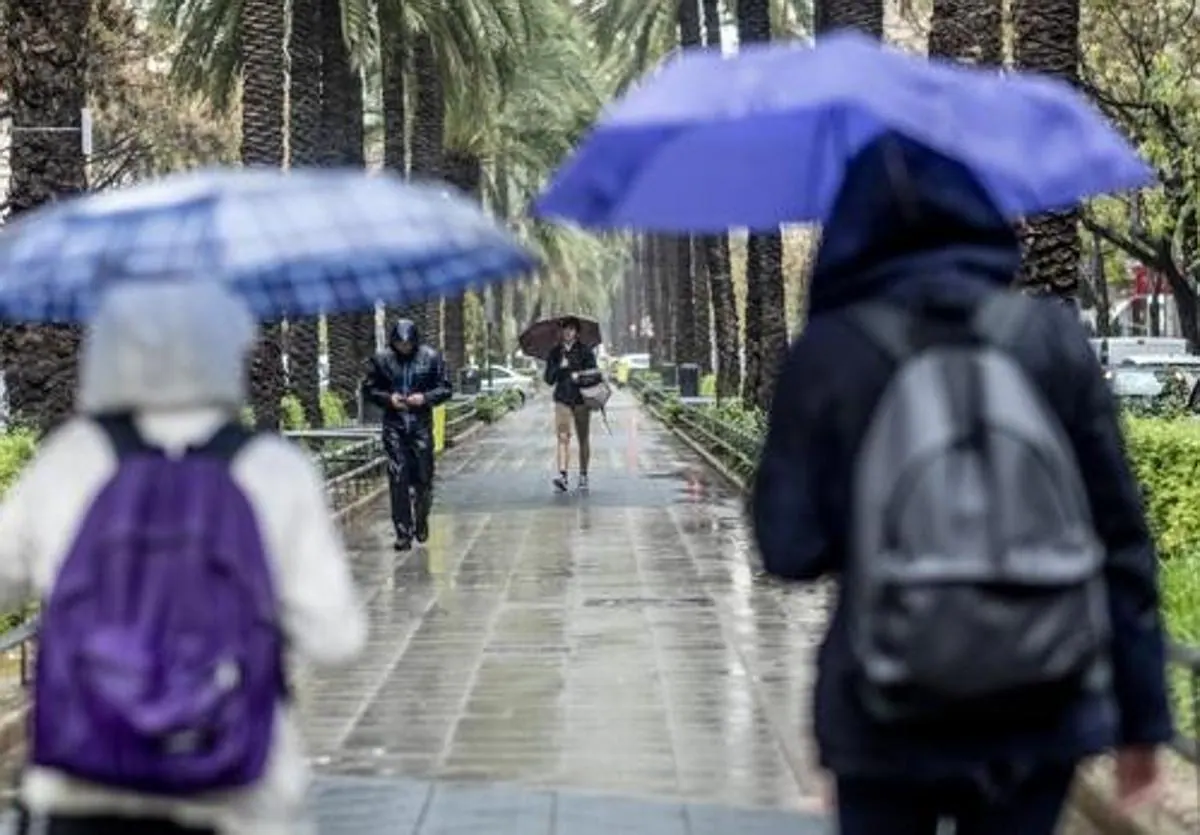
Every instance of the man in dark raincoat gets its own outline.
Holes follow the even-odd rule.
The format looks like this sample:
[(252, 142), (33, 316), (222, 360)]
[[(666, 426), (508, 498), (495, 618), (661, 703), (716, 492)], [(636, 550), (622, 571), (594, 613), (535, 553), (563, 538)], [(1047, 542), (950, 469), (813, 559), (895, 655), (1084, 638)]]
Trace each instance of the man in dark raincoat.
[(382, 439), (387, 456), (392, 519), (398, 551), (410, 549), (414, 537), (423, 544), (428, 536), (428, 519), (432, 503), (434, 470), (433, 408), (451, 398), (452, 389), (441, 354), (430, 346), (421, 344), (419, 331), (412, 321), (401, 318), (392, 328), (389, 335), (389, 347), (371, 360), (364, 388), (366, 397), (383, 410)]
[[(1116, 747), (1118, 792), (1128, 804), (1144, 799), (1157, 780), (1156, 748), (1173, 736), (1164, 675), (1164, 636), (1158, 609), (1155, 553), (1134, 478), (1124, 456), (1114, 404), (1076, 314), (1068, 305), (1039, 303), (1012, 353), (1064, 427), (1081, 469), (1098, 535), (1105, 548), (1111, 631), (1112, 687), (1100, 692), (1083, 691), (1049, 722), (1036, 725), (1014, 715), (1012, 723), (947, 734), (874, 723), (860, 699), (845, 610), (855, 578), (842, 575), (835, 610), (819, 655), (813, 717), (822, 765), (835, 775), (842, 835), (934, 835), (941, 820), (955, 819), (957, 835), (1052, 835), (1076, 764), (1087, 756)], [(766, 571), (783, 578), (805, 581), (843, 573), (850, 539), (851, 476), (856, 451), (894, 365), (846, 316), (848, 307), (867, 300), (884, 300), (910, 309), (930, 300), (969, 307), (1010, 284), (1019, 266), (1020, 249), (1013, 230), (965, 168), (897, 137), (886, 137), (865, 149), (851, 164), (823, 235), (810, 289), (808, 325), (787, 356), (779, 381), (750, 510)]]

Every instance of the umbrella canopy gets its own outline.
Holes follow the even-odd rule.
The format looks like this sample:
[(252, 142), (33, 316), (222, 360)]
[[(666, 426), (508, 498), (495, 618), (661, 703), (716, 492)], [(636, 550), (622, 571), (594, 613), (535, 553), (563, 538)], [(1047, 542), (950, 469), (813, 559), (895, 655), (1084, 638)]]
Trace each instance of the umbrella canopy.
[(1026, 74), (1004, 74), (898, 52), (857, 33), (843, 32), (820, 39), (815, 47), (748, 44), (735, 56), (724, 56), (717, 50), (687, 50), (612, 105), (577, 152), (562, 167), (535, 206), (535, 213), (598, 228), (628, 227), (667, 232), (707, 232), (730, 228), (773, 229), (784, 223), (824, 220), (841, 184), (845, 165), (867, 144), (884, 133), (897, 133), (967, 166), (1008, 218), (1070, 206), (1087, 196), (1142, 186), (1154, 179), (1151, 169), (1085, 98), (1063, 82)]
[(0, 317), (30, 321), (76, 322), (86, 319), (106, 285), (134, 281), (212, 281), (226, 284), (261, 319), (367, 309), (379, 302), (407, 303), (444, 295), (454, 295), (480, 282), (517, 276), (536, 267), (536, 259), (474, 203), (443, 186), (409, 184), (390, 174), (370, 175), (361, 170), (292, 170), (253, 169), (192, 171), (134, 187), (61, 202), (24, 216), (0, 232)]
[(593, 349), (603, 342), (599, 323), (594, 319), (573, 315), (540, 320), (530, 325), (519, 337), (519, 345), (524, 354), (545, 361), (551, 350), (561, 342), (561, 324), (565, 318), (576, 318), (581, 325), (577, 339), (583, 344)]

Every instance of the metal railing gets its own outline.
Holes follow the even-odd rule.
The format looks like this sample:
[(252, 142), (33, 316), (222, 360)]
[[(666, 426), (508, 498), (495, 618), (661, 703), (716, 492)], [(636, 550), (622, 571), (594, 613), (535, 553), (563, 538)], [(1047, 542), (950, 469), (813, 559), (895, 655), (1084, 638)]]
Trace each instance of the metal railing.
[[(762, 440), (758, 435), (717, 417), (711, 409), (681, 402), (670, 390), (635, 380), (630, 380), (630, 387), (653, 412), (742, 478), (750, 476), (757, 466)], [(1177, 731), (1171, 746), (1176, 753), (1196, 767), (1197, 796), (1200, 800), (1200, 648), (1169, 639), (1168, 654)]]

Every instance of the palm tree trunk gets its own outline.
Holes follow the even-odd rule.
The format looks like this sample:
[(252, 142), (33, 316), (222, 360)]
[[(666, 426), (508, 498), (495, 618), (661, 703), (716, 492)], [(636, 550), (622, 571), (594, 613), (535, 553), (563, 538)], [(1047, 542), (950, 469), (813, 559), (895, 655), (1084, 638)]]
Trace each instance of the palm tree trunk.
[[(342, 23), (341, 0), (321, 0), (321, 44), (323, 79), (323, 90), (321, 116), (324, 165), (340, 167), (360, 167), (364, 165), (363, 83), (360, 73), (352, 64)], [(329, 344), (330, 388), (349, 410), (357, 404), (359, 385), (366, 359), (374, 353), (374, 312), (337, 314), (329, 317), (327, 335)]]
[[(674, 311), (673, 321), (675, 334), (674, 357), (677, 364), (701, 362), (697, 341), (697, 321), (692, 240), (690, 236), (682, 236), (675, 240), (674, 245), (676, 251), (673, 293)], [(682, 48), (700, 46), (702, 41), (699, 0), (678, 0), (677, 11), (678, 40)]]
[(722, 44), (721, 31), (721, 17), (720, 0), (701, 0), (703, 17), (705, 44), (709, 47), (719, 48)]
[(664, 305), (661, 291), (660, 270), (661, 261), (659, 252), (660, 242), (655, 235), (643, 235), (642, 244), (645, 253), (644, 262), (644, 277), (647, 306), (650, 322), (650, 335), (648, 341), (648, 350), (651, 366), (657, 368), (664, 362)]
[(678, 365), (676, 345), (676, 303), (675, 292), (678, 285), (678, 250), (677, 240), (674, 236), (661, 235), (656, 240), (656, 253), (658, 260), (656, 271), (659, 284), (660, 301), (662, 308), (662, 335), (660, 345), (663, 362), (672, 365)]
[[(407, 110), (408, 92), (406, 83), (408, 56), (408, 34), (403, 21), (403, 0), (391, 0), (390, 4), (382, 2), (377, 4), (378, 26), (381, 36), (382, 103), (384, 122), (384, 167), (402, 176), (408, 174), (408, 149)], [(386, 312), (386, 321), (404, 317), (420, 324), (424, 317), (424, 304), (407, 304)]]
[(815, 7), (815, 21), (817, 34), (821, 34), (845, 28), (853, 28), (873, 37), (882, 39), (883, 31), (884, 12), (882, 0), (817, 0)]
[[(511, 343), (508, 333), (508, 313), (510, 294), (514, 291), (509, 283), (490, 287), (492, 306), (490, 310), (492, 342), (487, 348), (495, 356), (505, 356)], [(504, 158), (499, 158), (494, 161), (493, 175), (496, 185), (496, 204), (493, 208), (495, 214), (503, 224), (508, 225), (512, 215), (511, 185), (508, 167)]]
[[(445, 357), (450, 374), (456, 375), (467, 366), (467, 353), (464, 310), (464, 292), (445, 300), (444, 310), (445, 322), (444, 327)], [(448, 149), (443, 153), (446, 178), (449, 183), (478, 201), (481, 197), (482, 175), (482, 162), (479, 156), (472, 153)]]
[(694, 238), (692, 248), (692, 259), (694, 275), (693, 289), (695, 302), (695, 343), (697, 360), (704, 374), (712, 373), (712, 336), (711, 297), (706, 257), (704, 238)]
[[(321, 163), (321, 85), (320, 12), (320, 0), (291, 0), (292, 10), (290, 37), (288, 48), (290, 60), (289, 87), (289, 134), (290, 162), (293, 167), (313, 167)], [(291, 391), (301, 403), (307, 423), (315, 428), (324, 425), (320, 404), (319, 365), (319, 316), (291, 318), (288, 323), (287, 353)]]
[[(754, 234), (749, 237), (746, 275), (747, 281), (746, 328), (747, 363), (746, 376), (743, 382), (743, 398), (765, 409), (769, 406), (773, 393), (777, 371), (787, 346), (787, 329), (785, 309), (785, 287), (782, 262), (783, 250), (781, 234), (777, 231), (769, 234)], [(771, 39), (770, 0), (738, 0), (739, 43), (763, 42)]]
[[(13, 129), (11, 138), (9, 205), (14, 216), (61, 196), (83, 192), (87, 189), (86, 168), (78, 131), (44, 131), (36, 128), (78, 128), (85, 101), (85, 43), (90, 7), (88, 0), (9, 0), (5, 31), (9, 100)], [(0, 347), (11, 418), (47, 432), (70, 415), (77, 380), (78, 328), (59, 326), (14, 325), (0, 329)]]
[[(242, 108), (242, 161), (245, 166), (282, 167), (285, 161), (284, 127), (285, 119), (286, 13), (285, 0), (244, 0), (240, 27), (243, 73)], [(286, 389), (286, 380), (283, 367), (282, 332), (278, 321), (263, 324), (250, 364), (250, 400), (258, 430), (277, 431), (280, 425), (280, 402)]]
[[(416, 40), (413, 55), (413, 82), (416, 88), (411, 141), (411, 172), (415, 178), (437, 178), (442, 177), (446, 113), (445, 98), (433, 38), (424, 32)], [(442, 342), (442, 306), (439, 299), (427, 303), (420, 323), (425, 337), (431, 345), (441, 348)]]
[(929, 54), (976, 64), (998, 66), (1003, 63), (1003, 0), (934, 0), (931, 17), (929, 40)]
[[(1080, 56), (1079, 34), (1080, 0), (1014, 0), (1012, 12), (1014, 24), (1014, 56), (1017, 67), (1057, 76), (1071, 83), (1078, 83)], [(1073, 299), (1078, 292), (1081, 245), (1078, 230), (1078, 209), (1064, 212), (1049, 213), (1034, 218), (1028, 223), (1023, 236), (1024, 256), (1017, 282), (1029, 292)]]
[[(717, 355), (717, 397), (722, 398), (738, 397), (741, 389), (741, 337), (732, 271), (728, 235), (722, 234), (702, 237), (705, 270), (711, 303)], [(711, 48), (722, 48), (719, 0), (703, 0), (703, 6), (706, 44)]]

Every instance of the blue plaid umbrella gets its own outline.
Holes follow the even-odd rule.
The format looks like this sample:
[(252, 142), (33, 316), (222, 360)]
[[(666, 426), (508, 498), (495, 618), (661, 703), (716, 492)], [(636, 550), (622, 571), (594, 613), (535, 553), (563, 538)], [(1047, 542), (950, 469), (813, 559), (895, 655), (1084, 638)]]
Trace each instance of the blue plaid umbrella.
[(413, 185), (389, 174), (370, 175), (360, 170), (247, 170), (194, 171), (127, 189), (92, 195), (50, 206), (23, 217), (0, 232), (0, 317), (25, 321), (76, 322), (86, 319), (104, 288), (112, 283), (145, 280), (216, 281), (227, 284), (262, 319), (366, 309), (379, 302), (404, 303), (457, 294), (477, 283), (518, 276), (536, 267), (536, 259), (472, 202), (440, 185)]

